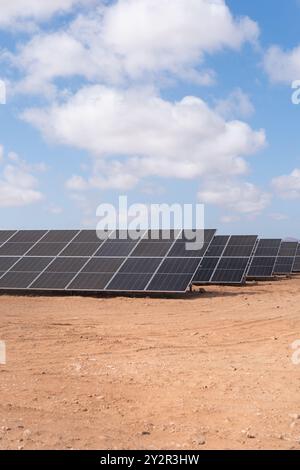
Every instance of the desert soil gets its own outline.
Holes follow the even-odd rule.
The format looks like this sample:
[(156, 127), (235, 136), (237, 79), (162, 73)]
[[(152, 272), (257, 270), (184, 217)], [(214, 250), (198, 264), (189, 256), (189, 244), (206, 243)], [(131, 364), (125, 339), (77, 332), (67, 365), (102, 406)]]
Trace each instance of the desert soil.
[(0, 365), (0, 449), (240, 449), (300, 449), (300, 365), (293, 364), (291, 343), (300, 338), (300, 278), (294, 278), (277, 282), (248, 285), (242, 288), (226, 287), (207, 287), (204, 292), (177, 299), (143, 298), (26, 297), (0, 296), (0, 340), (6, 340), (7, 365)]

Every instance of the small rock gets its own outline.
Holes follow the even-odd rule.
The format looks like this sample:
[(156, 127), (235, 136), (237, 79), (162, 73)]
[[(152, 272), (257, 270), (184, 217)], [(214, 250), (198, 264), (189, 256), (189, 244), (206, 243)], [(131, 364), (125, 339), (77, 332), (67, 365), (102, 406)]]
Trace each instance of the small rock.
[(289, 417), (294, 420), (299, 420), (300, 418), (300, 414), (295, 413), (291, 413), (290, 415), (289, 413)]
[(152, 434), (148, 431), (143, 431), (141, 434), (144, 436)]
[(204, 436), (200, 436), (202, 435), (199, 436), (193, 440), (193, 444), (194, 443), (197, 445), (201, 446), (206, 444), (206, 438), (205, 440)]
[(256, 437), (252, 432), (248, 431), (247, 434), (247, 438), (250, 439), (255, 439)]
[(26, 439), (28, 439), (31, 435), (31, 431), (28, 429), (26, 429), (23, 433), (23, 437)]

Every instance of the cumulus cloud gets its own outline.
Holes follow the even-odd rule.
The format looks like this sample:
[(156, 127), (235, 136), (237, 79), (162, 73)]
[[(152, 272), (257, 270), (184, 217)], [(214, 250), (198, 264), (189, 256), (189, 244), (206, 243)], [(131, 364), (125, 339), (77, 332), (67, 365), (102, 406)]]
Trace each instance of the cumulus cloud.
[(55, 14), (66, 12), (79, 5), (95, 2), (95, 0), (46, 0), (0, 0), (0, 28), (11, 28), (12, 26), (21, 27), (27, 27), (32, 24), (31, 22), (43, 21), (46, 20)]
[(198, 194), (198, 197), (201, 202), (208, 204), (212, 204), (229, 209), (234, 212), (245, 214), (257, 214), (263, 211), (269, 204), (271, 200), (271, 195), (252, 184), (247, 182), (231, 180), (224, 181), (213, 179), (206, 182), (200, 190)]
[(166, 101), (151, 89), (139, 88), (124, 91), (102, 86), (92, 86), (81, 89), (76, 95), (57, 103), (47, 109), (28, 109), (23, 115), (24, 119), (38, 128), (47, 139), (88, 151), (94, 158), (94, 172), (88, 181), (75, 175), (68, 183), (69, 187), (77, 187), (82, 190), (87, 186), (103, 188), (128, 189), (136, 184), (142, 178), (150, 176), (190, 179), (210, 175), (238, 175), (247, 172), (248, 167), (245, 157), (256, 152), (264, 146), (266, 140), (264, 130), (256, 131), (242, 121), (226, 121), (199, 98), (189, 96), (177, 102)]
[(120, 0), (94, 10), (87, 14), (78, 16), (65, 30), (38, 34), (27, 43), (20, 46), (16, 54), (5, 54), (8, 59), (24, 73), (24, 79), (19, 85), (17, 89), (33, 93), (44, 93), (56, 78), (76, 75), (92, 80), (115, 84), (129, 80), (149, 80), (168, 74), (200, 84), (210, 84), (214, 79), (214, 72), (203, 68), (203, 60), (205, 55), (229, 48), (237, 50), (246, 42), (256, 42), (259, 34), (258, 25), (248, 17), (234, 18), (224, 0), (148, 0)]
[(294, 48), (290, 50), (284, 50), (278, 46), (273, 46), (268, 49), (265, 55), (263, 65), (264, 63), (264, 68), (268, 75), (271, 81), (277, 83), (290, 83), (300, 78), (300, 46)]
[(19, 158), (14, 152), (8, 155), (7, 158), (2, 160), (0, 168), (0, 207), (4, 208), (7, 207), (20, 207), (36, 203), (42, 199), (42, 193), (37, 190), (38, 182), (36, 178), (32, 173), (35, 169)]
[(279, 196), (285, 199), (296, 199), (300, 198), (300, 169), (296, 168), (288, 175), (284, 175), (277, 177), (272, 180), (272, 186)]
[(227, 98), (223, 99), (217, 101), (215, 109), (218, 114), (222, 115), (225, 119), (240, 118), (247, 118), (254, 114), (255, 109), (253, 105), (249, 96), (239, 88), (233, 90)]

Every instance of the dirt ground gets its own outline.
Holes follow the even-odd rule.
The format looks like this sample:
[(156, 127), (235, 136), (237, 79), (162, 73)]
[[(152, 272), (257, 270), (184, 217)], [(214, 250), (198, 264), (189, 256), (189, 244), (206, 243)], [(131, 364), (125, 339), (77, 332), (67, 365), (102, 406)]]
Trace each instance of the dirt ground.
[(271, 283), (262, 283), (241, 288), (225, 287), (207, 287), (205, 293), (189, 295), (181, 299), (52, 297), (28, 297), (0, 296), (0, 339), (7, 343), (7, 364), (0, 366), (0, 449), (260, 449), (300, 449), (300, 365), (293, 365), (291, 344), (300, 337), (300, 277)]

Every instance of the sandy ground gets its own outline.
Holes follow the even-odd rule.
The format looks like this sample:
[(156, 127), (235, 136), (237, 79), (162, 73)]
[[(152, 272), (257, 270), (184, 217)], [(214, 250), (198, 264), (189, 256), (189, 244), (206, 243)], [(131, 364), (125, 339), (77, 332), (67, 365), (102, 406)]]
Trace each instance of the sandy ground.
[(300, 365), (293, 365), (291, 344), (300, 337), (300, 278), (291, 280), (247, 286), (242, 288), (222, 287), (206, 287), (206, 293), (189, 296), (185, 299), (45, 297), (0, 296), (0, 338), (7, 343), (7, 364), (0, 367), (0, 449), (137, 449), (263, 449), (300, 449)]

